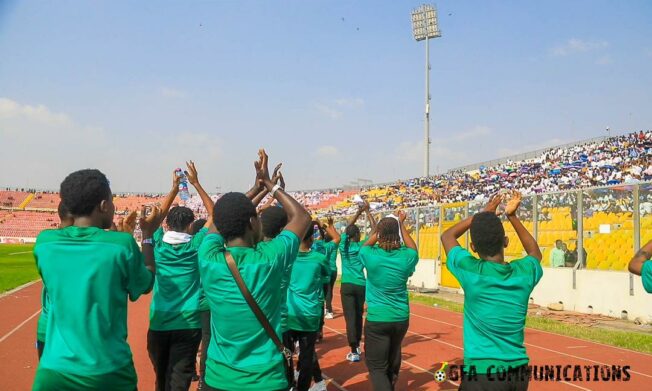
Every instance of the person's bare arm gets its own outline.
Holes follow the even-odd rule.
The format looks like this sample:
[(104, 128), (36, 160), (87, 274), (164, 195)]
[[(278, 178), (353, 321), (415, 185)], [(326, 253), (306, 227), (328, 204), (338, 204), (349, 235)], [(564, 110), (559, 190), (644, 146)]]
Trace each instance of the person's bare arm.
[(363, 202), (365, 202), (364, 209), (365, 215), (371, 226), (372, 232), (376, 230), (376, 225), (377, 223), (374, 217), (370, 211), (370, 206), (369, 202), (366, 200)]
[(400, 229), (402, 237), (406, 247), (410, 248), (418, 252), (418, 247), (413, 239), (410, 235), (404, 223), (407, 217), (405, 212), (401, 210), (398, 212), (399, 222)]
[(517, 210), (520, 205), (522, 197), (520, 193), (514, 190), (511, 194), (511, 198), (505, 208), (505, 214), (515, 230), (523, 247), (528, 255), (534, 257), (540, 262), (542, 259), (542, 254), (538, 245), (535, 239), (523, 225), (516, 215)]
[[(161, 212), (158, 207), (154, 207), (149, 215), (147, 217), (145, 207), (141, 207), (141, 216), (139, 220), (143, 239), (151, 239), (154, 233), (160, 225), (161, 221)], [(142, 253), (144, 257), (144, 264), (151, 272), (155, 273), (156, 268), (153, 245), (142, 243)]]
[(171, 206), (174, 202), (179, 190), (179, 185), (182, 177), (177, 176), (175, 171), (173, 171), (172, 177), (172, 187), (170, 191), (164, 200), (161, 206), (160, 213), (161, 211), (159, 218), (163, 221), (167, 215)]
[(640, 249), (634, 256), (631, 260), (628, 266), (629, 272), (640, 276), (642, 273), (643, 264), (652, 258), (652, 239)]
[(333, 242), (338, 246), (341, 240), (341, 237), (334, 225), (334, 221), (332, 217), (328, 217), (327, 222), (329, 223), (326, 227), (326, 231), (332, 239)]
[[(441, 241), (445, 251), (448, 254), (450, 250), (457, 246), (460, 246), (458, 239), (460, 237), (470, 228), (473, 216), (469, 216), (448, 229), (441, 235)], [(488, 204), (484, 209), (484, 211), (488, 211), (495, 212), (501, 201), (501, 197), (494, 195), (490, 200)]]
[(188, 170), (185, 172), (189, 182), (197, 191), (208, 214), (207, 222), (204, 227), (209, 227), (212, 220), (214, 205), (213, 201), (205, 190), (202, 186), (198, 178), (197, 170), (193, 161), (188, 161), (190, 162), (186, 162)]
[[(266, 197), (268, 193), (267, 189), (263, 187), (263, 189), (252, 199), (252, 203), (253, 203), (255, 207), (258, 207), (261, 201)], [(267, 201), (266, 204), (270, 202), (268, 201)]]
[[(269, 193), (265, 187), (263, 186), (260, 192), (252, 199), (252, 203), (261, 211), (271, 206), (274, 201), (275, 201), (273, 197), (269, 197), (265, 203), (259, 207), (260, 202), (266, 197)], [(279, 163), (275, 168), (273, 173), (272, 180), (275, 184), (279, 184), (283, 190), (285, 188), (285, 183), (281, 174), (280, 169), (283, 163)]]
[(268, 157), (264, 149), (259, 150), (259, 160), (255, 162), (256, 174), (256, 182), (262, 184), (282, 206), (287, 214), (288, 218), (288, 222), (284, 229), (292, 232), (300, 238), (304, 237), (311, 223), (311, 217), (304, 207), (284, 191), (280, 186), (275, 190), (275, 185), (269, 176), (268, 161)]
[(372, 246), (376, 244), (378, 239), (376, 230), (374, 229), (369, 237), (365, 242), (363, 245), (364, 246)]
[(354, 225), (357, 221), (358, 219), (364, 211), (364, 207), (363, 206), (359, 206), (358, 210), (356, 212), (347, 222), (347, 226)]

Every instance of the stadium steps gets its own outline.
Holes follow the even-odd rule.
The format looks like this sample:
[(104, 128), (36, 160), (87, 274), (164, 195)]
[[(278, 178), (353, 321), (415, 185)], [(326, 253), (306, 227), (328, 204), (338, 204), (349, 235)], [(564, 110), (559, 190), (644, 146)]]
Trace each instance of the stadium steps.
[(30, 193), (21, 203), (18, 207), (18, 209), (24, 210), (27, 205), (34, 199), (35, 195), (34, 193)]

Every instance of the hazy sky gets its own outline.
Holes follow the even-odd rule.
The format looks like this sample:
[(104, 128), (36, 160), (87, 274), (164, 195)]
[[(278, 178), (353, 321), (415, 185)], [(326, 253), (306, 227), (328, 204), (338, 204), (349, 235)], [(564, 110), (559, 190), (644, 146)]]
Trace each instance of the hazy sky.
[[(0, 186), (25, 186), (55, 189), (66, 174), (80, 168), (97, 167), (109, 175), (114, 191), (167, 191), (171, 171), (187, 159), (195, 159), (207, 189), (243, 190), (253, 181), (253, 161), (260, 146), (268, 148), (272, 162), (283, 161), (289, 189), (336, 187), (359, 178), (383, 181), (422, 175), (422, 155), (425, 46), (411, 38), (410, 11), (419, 1), (115, 1), (72, 1), (0, 0)], [(452, 1), (437, 2), (443, 36), (431, 42), (432, 147), (431, 164), (434, 171), (604, 134), (607, 125), (615, 132), (652, 128), (652, 1)]]

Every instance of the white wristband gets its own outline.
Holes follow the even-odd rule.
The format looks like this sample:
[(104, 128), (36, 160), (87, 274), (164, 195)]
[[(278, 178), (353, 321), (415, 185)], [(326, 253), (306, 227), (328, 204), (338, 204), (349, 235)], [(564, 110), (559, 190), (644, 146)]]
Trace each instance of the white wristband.
[(282, 189), (280, 185), (281, 184), (276, 184), (272, 189), (270, 192), (271, 196), (274, 197), (276, 192), (278, 191), (276, 190)]

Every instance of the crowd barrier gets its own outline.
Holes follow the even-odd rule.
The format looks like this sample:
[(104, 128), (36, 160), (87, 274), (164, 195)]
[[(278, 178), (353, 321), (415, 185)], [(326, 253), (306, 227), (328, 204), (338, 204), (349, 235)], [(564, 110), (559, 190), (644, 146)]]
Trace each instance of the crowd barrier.
[[(543, 254), (544, 277), (533, 294), (533, 301), (543, 305), (553, 302), (563, 302), (566, 309), (620, 316), (623, 310), (633, 316), (642, 316), (652, 322), (652, 303), (641, 285), (640, 278), (627, 272), (628, 262), (639, 248), (652, 238), (652, 183), (639, 183), (538, 194), (524, 197), (518, 215), (525, 226), (536, 238)], [(446, 267), (446, 255), (441, 247), (440, 234), (455, 223), (482, 210), (486, 203), (471, 201), (407, 209), (407, 223), (418, 246), (421, 261), (411, 281), (412, 285), (421, 288), (435, 288), (460, 289), (459, 283)], [(526, 255), (510, 223), (504, 219), (504, 227), (510, 242), (505, 253), (508, 261)], [(564, 262), (553, 267), (551, 259), (558, 240), (564, 252)], [(470, 251), (468, 233), (460, 238), (460, 243)], [(369, 224), (362, 216), (358, 223), (363, 230), (369, 231)], [(337, 226), (344, 227), (349, 216), (336, 219)], [(380, 212), (383, 216), (392, 212)]]

